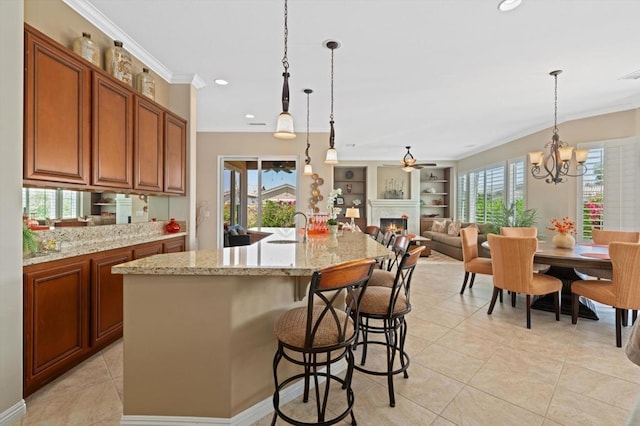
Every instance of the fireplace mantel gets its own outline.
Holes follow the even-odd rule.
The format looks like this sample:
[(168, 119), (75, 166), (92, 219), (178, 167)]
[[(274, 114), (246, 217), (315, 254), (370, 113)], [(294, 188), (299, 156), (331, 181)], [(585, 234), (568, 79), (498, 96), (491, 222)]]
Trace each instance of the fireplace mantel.
[(419, 235), (420, 226), (419, 215), (419, 200), (399, 199), (369, 199), (368, 202), (371, 208), (371, 217), (369, 220), (369, 225), (379, 225), (380, 218), (387, 218), (400, 217), (403, 215), (408, 215), (408, 232)]

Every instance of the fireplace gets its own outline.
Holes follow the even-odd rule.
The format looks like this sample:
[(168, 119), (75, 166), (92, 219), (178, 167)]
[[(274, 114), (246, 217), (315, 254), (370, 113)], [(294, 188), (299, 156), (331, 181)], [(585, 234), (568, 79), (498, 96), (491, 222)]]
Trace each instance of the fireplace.
[(403, 218), (380, 218), (380, 230), (384, 233), (390, 230), (391, 231), (397, 234), (400, 234), (407, 229), (407, 219)]

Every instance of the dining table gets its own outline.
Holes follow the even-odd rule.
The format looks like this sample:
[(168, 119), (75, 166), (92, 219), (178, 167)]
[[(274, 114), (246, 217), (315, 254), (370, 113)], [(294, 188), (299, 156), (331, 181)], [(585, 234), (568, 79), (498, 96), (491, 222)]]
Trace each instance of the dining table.
[[(551, 266), (545, 273), (561, 280), (563, 284), (561, 295), (561, 314), (572, 315), (572, 304), (571, 283), (582, 278), (576, 274), (575, 269), (593, 269), (612, 270), (612, 265), (608, 251), (608, 246), (595, 244), (589, 242), (577, 243), (573, 248), (556, 248), (551, 241), (543, 241), (539, 240), (537, 249), (533, 259), (533, 263)], [(580, 297), (578, 315), (582, 318), (599, 320), (594, 303), (586, 298)], [(552, 296), (546, 295), (535, 299), (532, 303), (531, 308), (553, 312), (555, 310)], [(490, 251), (489, 243), (485, 242), (481, 245)]]

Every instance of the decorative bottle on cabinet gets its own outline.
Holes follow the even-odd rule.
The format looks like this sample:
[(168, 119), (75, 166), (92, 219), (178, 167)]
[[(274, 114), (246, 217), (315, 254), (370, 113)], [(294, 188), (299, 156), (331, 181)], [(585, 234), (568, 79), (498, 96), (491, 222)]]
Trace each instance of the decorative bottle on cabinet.
[(73, 51), (85, 59), (97, 66), (100, 67), (100, 50), (91, 39), (91, 33), (82, 32), (82, 37), (76, 38), (73, 42)]
[(155, 81), (153, 77), (149, 72), (149, 68), (143, 68), (143, 71), (136, 76), (136, 84), (137, 90), (150, 99), (155, 100)]
[(166, 224), (165, 228), (168, 233), (175, 233), (180, 232), (180, 225), (176, 222), (174, 218), (171, 218), (169, 222), (169, 223)]
[(132, 59), (130, 55), (123, 47), (123, 43), (118, 40), (114, 40), (114, 46), (106, 50), (105, 57), (105, 70), (111, 75), (123, 82), (131, 86), (132, 86)]

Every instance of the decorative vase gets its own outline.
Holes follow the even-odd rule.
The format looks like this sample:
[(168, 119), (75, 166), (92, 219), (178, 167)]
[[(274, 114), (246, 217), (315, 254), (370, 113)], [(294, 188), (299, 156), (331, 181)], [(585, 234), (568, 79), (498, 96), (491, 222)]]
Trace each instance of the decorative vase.
[(180, 232), (181, 229), (179, 224), (176, 222), (174, 218), (171, 218), (169, 222), (165, 226), (165, 230), (169, 233), (175, 233)]
[(143, 68), (143, 71), (136, 76), (136, 86), (137, 90), (150, 99), (155, 100), (155, 81), (153, 77), (149, 72), (149, 68)]
[(573, 236), (569, 234), (565, 233), (559, 233), (553, 236), (552, 242), (555, 247), (562, 248), (573, 248), (576, 242)]
[(108, 49), (105, 54), (105, 70), (114, 77), (130, 86), (132, 85), (132, 59), (130, 55), (123, 47), (123, 42), (115, 39), (114, 45)]
[(337, 234), (338, 229), (338, 225), (328, 225), (328, 229), (330, 234)]
[(82, 37), (76, 38), (73, 42), (73, 51), (85, 59), (97, 66), (100, 67), (100, 50), (91, 39), (91, 33), (82, 32)]

